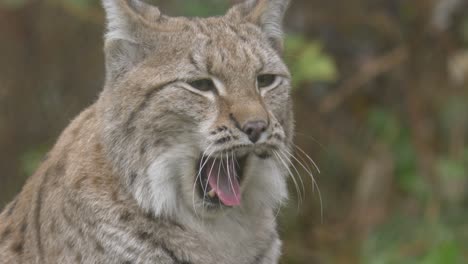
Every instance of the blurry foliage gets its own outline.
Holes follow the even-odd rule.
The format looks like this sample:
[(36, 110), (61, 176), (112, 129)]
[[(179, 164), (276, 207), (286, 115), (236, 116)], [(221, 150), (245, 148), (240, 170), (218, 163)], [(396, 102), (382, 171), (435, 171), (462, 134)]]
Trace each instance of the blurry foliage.
[(395, 163), (395, 176), (398, 187), (406, 193), (414, 196), (423, 201), (428, 194), (428, 187), (419, 173), (418, 173), (416, 153), (410, 139), (409, 130), (400, 120), (401, 120), (397, 115), (384, 109), (375, 109), (377, 110), (370, 111), (368, 124), (370, 132), (371, 130), (378, 141), (389, 146), (392, 151)]
[(179, 6), (183, 8), (182, 12), (184, 15), (191, 16), (205, 17), (215, 15), (219, 15), (224, 13), (228, 9), (229, 5), (228, 1), (224, 0), (195, 0), (191, 1), (183, 1), (183, 5), (179, 0), (174, 2), (179, 2)]
[(416, 162), (417, 162), (416, 153), (413, 146), (410, 142), (408, 138), (406, 138), (394, 145), (394, 154), (396, 166), (395, 171), (395, 175), (397, 182), (398, 186), (407, 194), (416, 198), (423, 200), (429, 195), (428, 185), (419, 173)]
[(437, 166), (439, 174), (442, 178), (457, 179), (464, 178), (468, 177), (466, 174), (467, 170), (468, 159), (466, 158), (460, 161), (448, 158), (449, 157), (443, 157), (438, 160)]
[(468, 120), (467, 116), (461, 113), (468, 113), (468, 106), (466, 98), (462, 97), (448, 97), (445, 101), (441, 108), (439, 116), (439, 121), (446, 132), (447, 133), (452, 129), (454, 125), (464, 124), (468, 124)]
[(82, 9), (87, 9), (89, 8), (98, 6), (100, 3), (99, 1), (95, 0), (62, 0), (66, 5), (67, 3)]
[(0, 0), (0, 8), (14, 9), (18, 9), (26, 5), (29, 1), (30, 0)]
[(372, 131), (375, 136), (378, 140), (386, 143), (392, 145), (396, 143), (400, 137), (402, 132), (402, 125), (399, 118), (394, 114), (384, 109), (375, 109), (369, 112), (368, 123), (369, 130)]
[[(454, 226), (442, 223), (425, 222), (425, 220), (408, 218), (399, 218), (388, 222), (379, 229), (371, 234), (364, 244), (363, 263), (375, 264), (461, 264), (465, 258), (462, 248), (468, 243), (466, 235), (452, 231), (456, 229), (463, 230), (463, 225)], [(391, 147), (395, 163), (395, 175), (398, 187), (410, 197), (416, 198), (424, 203), (431, 194), (429, 185), (419, 173), (417, 166), (417, 155), (409, 135), (410, 130), (401, 117), (385, 108), (379, 108), (370, 112), (368, 120), (369, 129), (378, 141)], [(460, 161), (444, 154), (437, 160), (435, 166), (441, 181), (451, 181), (468, 177), (468, 147)], [(467, 116), (460, 113), (466, 113), (467, 104), (464, 98), (452, 98), (441, 112), (440, 124), (447, 130), (451, 129), (454, 125), (466, 121)], [(462, 184), (460, 188), (464, 188)]]
[(462, 22), (460, 27), (459, 34), (465, 43), (466, 44), (468, 45), (468, 17), (465, 17)]
[(295, 87), (304, 82), (332, 82), (337, 80), (338, 76), (337, 70), (333, 58), (323, 50), (322, 44), (318, 41), (311, 41), (299, 35), (288, 35), (285, 40), (285, 55), (287, 63), (289, 66), (292, 73), (293, 80), (293, 84)]
[(44, 145), (33, 148), (32, 148), (23, 153), (20, 158), (21, 162), (21, 170), (24, 175), (32, 175), (43, 160), (46, 154), (50, 147), (45, 145)]
[(460, 234), (453, 233), (453, 223), (438, 223), (420, 222), (420, 219), (415, 219), (404, 217), (396, 217), (372, 234), (364, 244), (363, 249), (363, 263), (374, 264), (463, 264), (463, 249), (467, 242), (465, 237)]

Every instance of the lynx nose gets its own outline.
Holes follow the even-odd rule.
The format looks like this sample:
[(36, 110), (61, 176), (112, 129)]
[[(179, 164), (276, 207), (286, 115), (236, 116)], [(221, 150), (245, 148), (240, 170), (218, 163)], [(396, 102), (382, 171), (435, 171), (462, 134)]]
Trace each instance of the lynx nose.
[(242, 128), (242, 130), (248, 137), (253, 143), (256, 143), (260, 137), (263, 132), (267, 129), (267, 124), (265, 121), (261, 120), (257, 120), (255, 121), (248, 121)]

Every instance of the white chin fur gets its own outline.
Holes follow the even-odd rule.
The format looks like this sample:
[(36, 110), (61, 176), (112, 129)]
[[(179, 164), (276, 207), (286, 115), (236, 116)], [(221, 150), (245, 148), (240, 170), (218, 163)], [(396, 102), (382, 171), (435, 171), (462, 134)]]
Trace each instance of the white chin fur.
[(180, 146), (171, 148), (158, 155), (156, 159), (151, 163), (146, 172), (146, 180), (135, 190), (135, 197), (140, 206), (145, 210), (151, 212), (156, 216), (175, 217), (180, 210), (181, 204), (179, 192), (180, 192), (180, 176), (189, 171), (193, 171), (193, 160), (196, 158), (191, 154), (195, 151), (187, 146), (183, 147)]
[[(147, 169), (147, 178), (135, 191), (135, 197), (141, 207), (157, 216), (169, 217), (183, 222), (189, 218), (210, 217), (217, 216), (216, 212), (204, 213), (201, 206), (201, 200), (198, 196), (198, 190), (193, 191), (193, 183), (196, 176), (194, 169), (199, 155), (196, 149), (185, 146), (172, 147), (156, 158)], [(283, 171), (273, 159), (259, 159), (255, 155), (251, 155), (244, 170), (244, 181), (242, 185), (242, 202), (240, 207), (220, 211), (218, 215), (228, 215), (248, 213), (260, 209), (277, 208), (287, 197), (286, 183)], [(192, 202), (195, 201), (195, 208)]]
[(243, 184), (243, 199), (242, 203), (254, 210), (261, 208), (269, 208), (274, 209), (281, 205), (286, 200), (288, 196), (284, 170), (279, 165), (273, 158), (261, 159), (254, 155), (250, 155), (247, 168), (244, 171), (245, 182)]

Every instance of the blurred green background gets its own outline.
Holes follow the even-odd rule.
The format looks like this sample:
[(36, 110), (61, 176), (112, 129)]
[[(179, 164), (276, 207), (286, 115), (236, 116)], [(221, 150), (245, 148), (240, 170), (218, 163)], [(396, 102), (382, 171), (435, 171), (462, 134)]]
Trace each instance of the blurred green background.
[[(286, 58), (294, 77), (294, 96), (297, 122), (296, 144), (314, 159), (321, 171), (313, 173), (320, 187), (321, 203), (318, 191), (311, 188), (311, 180), (299, 164), (295, 164), (306, 188), (301, 198), (291, 183), (292, 200), (280, 213), (280, 231), (284, 240), (284, 255), (281, 263), (359, 263), (380, 264), (403, 263), (437, 264), (468, 263), (468, 0), (293, 0), (286, 19)], [(102, 45), (104, 15), (99, 0), (0, 0), (0, 209), (16, 194), (63, 129), (75, 115), (96, 99), (103, 84), (104, 72)], [(222, 0), (152, 1), (168, 14), (199, 16), (221, 14), (236, 1)]]

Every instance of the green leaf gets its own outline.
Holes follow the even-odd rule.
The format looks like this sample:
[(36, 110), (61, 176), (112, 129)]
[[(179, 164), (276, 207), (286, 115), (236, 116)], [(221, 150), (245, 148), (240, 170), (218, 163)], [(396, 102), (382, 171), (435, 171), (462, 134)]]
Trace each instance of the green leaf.
[(338, 79), (337, 69), (333, 58), (324, 52), (321, 44), (317, 41), (308, 41), (302, 37), (294, 35), (288, 35), (285, 40), (285, 51), (287, 62), (291, 70), (293, 78), (293, 84), (296, 85), (303, 82), (311, 82), (315, 81), (326, 82), (332, 82)]
[(296, 35), (287, 35), (285, 39), (285, 48), (287, 53), (291, 55), (292, 54), (297, 53), (302, 47), (306, 45), (306, 42), (304, 38), (300, 36)]
[(305, 80), (309, 80), (311, 81), (315, 80), (326, 81), (331, 81), (336, 80), (337, 76), (335, 65), (329, 56), (322, 54), (320, 48), (315, 44), (311, 44), (306, 47), (302, 53), (302, 55), (299, 59), (298, 64), (302, 71), (301, 73), (304, 77)]

